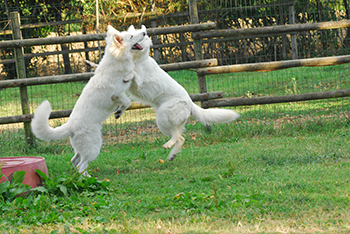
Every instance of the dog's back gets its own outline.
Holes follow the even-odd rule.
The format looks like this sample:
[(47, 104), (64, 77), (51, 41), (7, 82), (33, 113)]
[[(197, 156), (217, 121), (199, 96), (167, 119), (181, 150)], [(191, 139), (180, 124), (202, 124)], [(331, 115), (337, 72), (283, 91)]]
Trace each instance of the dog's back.
[[(156, 61), (152, 57), (148, 56), (146, 58), (142, 56), (142, 59), (134, 59), (135, 67), (135, 72), (140, 75), (142, 82), (140, 86), (134, 82), (132, 84), (129, 90), (129, 92), (134, 98), (142, 103), (150, 105), (156, 109), (163, 103), (170, 100), (179, 99), (191, 102), (191, 100), (186, 90), (171, 77), (164, 70), (160, 68)], [(145, 53), (145, 51), (141, 53)]]

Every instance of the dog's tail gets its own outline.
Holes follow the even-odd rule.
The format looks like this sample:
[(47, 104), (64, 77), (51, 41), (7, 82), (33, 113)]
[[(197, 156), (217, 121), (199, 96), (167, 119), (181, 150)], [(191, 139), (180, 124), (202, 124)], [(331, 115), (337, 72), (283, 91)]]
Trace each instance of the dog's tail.
[(49, 125), (48, 121), (51, 111), (51, 107), (50, 102), (46, 100), (39, 105), (33, 119), (32, 118), (31, 127), (32, 131), (36, 137), (42, 140), (48, 141), (53, 140), (58, 140), (66, 138), (72, 135), (69, 129), (67, 124), (62, 124), (64, 125), (54, 128), (53, 128)]
[(193, 103), (192, 112), (192, 116), (198, 120), (200, 122), (205, 125), (210, 125), (214, 123), (227, 123), (232, 121), (240, 117), (240, 115), (236, 112), (232, 110), (224, 109), (203, 109)]

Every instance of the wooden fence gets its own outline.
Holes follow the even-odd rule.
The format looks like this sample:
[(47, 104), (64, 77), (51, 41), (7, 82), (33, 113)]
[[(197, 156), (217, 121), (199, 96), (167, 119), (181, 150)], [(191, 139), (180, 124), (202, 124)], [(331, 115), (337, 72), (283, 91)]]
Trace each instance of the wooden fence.
[[(275, 26), (271, 27), (265, 27), (254, 29), (245, 29), (215, 30), (215, 23), (207, 23), (199, 24), (198, 13), (196, 6), (196, 0), (189, 0), (191, 24), (184, 26), (177, 26), (165, 28), (150, 28), (146, 31), (150, 36), (172, 33), (177, 33), (192, 32), (193, 43), (195, 56), (196, 61), (163, 65), (162, 68), (166, 71), (193, 68), (197, 68), (198, 81), (200, 94), (192, 96), (193, 100), (202, 102), (202, 107), (213, 107), (266, 104), (284, 102), (302, 101), (318, 99), (343, 97), (350, 96), (350, 90), (339, 90), (327, 92), (273, 97), (267, 97), (243, 99), (239, 98), (218, 100), (210, 100), (208, 99), (222, 98), (222, 92), (210, 93), (207, 92), (206, 81), (206, 75), (225, 73), (251, 71), (264, 71), (289, 68), (299, 66), (327, 66), (350, 62), (350, 56), (342, 56), (274, 62), (250, 64), (245, 64), (225, 66), (217, 66), (217, 59), (203, 60), (202, 47), (204, 38), (226, 38), (230, 39), (245, 36), (261, 37), (259, 36), (294, 34), (301, 31), (320, 30), (349, 27), (350, 21), (329, 22), (308, 24)], [(0, 81), (0, 88), (12, 88), (19, 87), (22, 103), (22, 115), (16, 116), (4, 117), (0, 118), (0, 124), (7, 124), (11, 123), (24, 122), (26, 139), (29, 144), (33, 144), (33, 138), (31, 134), (29, 123), (32, 117), (29, 108), (29, 102), (26, 87), (32, 85), (38, 85), (52, 83), (72, 82), (84, 80), (88, 80), (92, 75), (92, 73), (75, 74), (69, 75), (46, 77), (39, 77), (26, 79), (23, 51), (23, 47), (27, 46), (57, 44), (103, 40), (105, 36), (104, 34), (92, 34), (86, 35), (36, 39), (28, 39), (22, 40), (20, 36), (20, 23), (18, 13), (11, 13), (11, 19), (13, 34), (13, 41), (0, 41), (0, 48), (14, 48), (18, 75), (18, 80), (10, 80)], [(52, 118), (68, 117), (71, 111), (69, 110), (54, 112)], [(131, 108), (142, 108), (143, 106), (134, 104)]]
[[(33, 86), (51, 84), (66, 83), (83, 81), (87, 81), (93, 76), (94, 72), (86, 72), (88, 73), (72, 74), (56, 76), (37, 77), (31, 78), (25, 78), (21, 79), (0, 81), (0, 89), (7, 88), (24, 88), (29, 86)], [(166, 71), (171, 71), (187, 69), (194, 68), (200, 68), (213, 66), (217, 66), (218, 62), (216, 59), (209, 59), (205, 60), (193, 61), (160, 65), (161, 68)], [(33, 117), (33, 114), (27, 113), (19, 116), (0, 117), (0, 124), (7, 124), (24, 122), (25, 123), (30, 122)], [(205, 101), (211, 99), (222, 98), (223, 96), (222, 92), (212, 92), (210, 93), (205, 93), (190, 95), (193, 101)], [(72, 110), (65, 110), (63, 111), (55, 111), (51, 113), (50, 119), (57, 118), (69, 117)], [(128, 110), (145, 108), (150, 106), (143, 105), (136, 103), (132, 103)]]
[[(26, 78), (26, 72), (24, 58), (23, 47), (28, 46), (46, 45), (103, 40), (105, 39), (106, 34), (94, 34), (62, 37), (31, 39), (22, 39), (21, 36), (20, 15), (16, 12), (11, 12), (11, 26), (13, 33), (13, 41), (0, 41), (0, 48), (14, 48), (18, 78), (15, 80), (8, 80), (0, 81), (0, 88), (11, 88), (20, 87), (20, 96), (22, 108), (22, 115), (17, 116), (1, 117), (0, 120), (0, 124), (6, 124), (22, 122), (24, 123), (25, 138), (28, 144), (32, 145), (34, 142), (34, 138), (31, 132), (30, 125), (31, 118), (33, 117), (29, 108), (29, 101), (27, 89), (27, 86), (69, 82), (86, 81), (94, 74), (92, 73), (74, 74), (68, 75), (45, 77)], [(188, 25), (163, 28), (147, 29), (147, 34), (151, 36), (173, 33), (195, 32), (205, 30), (209, 30), (215, 28), (215, 23), (205, 23), (201, 24), (197, 23)], [(216, 59), (211, 59), (207, 60), (201, 60), (178, 63), (161, 65), (161, 66), (165, 71), (169, 71), (203, 67), (218, 65)], [(201, 94), (193, 95), (191, 96), (194, 101), (203, 101), (215, 98), (222, 98), (222, 92), (207, 93), (202, 92)], [(68, 117), (71, 111), (72, 110), (61, 111), (53, 112), (52, 117), (55, 118)], [(128, 109), (144, 108), (145, 106), (134, 104)]]

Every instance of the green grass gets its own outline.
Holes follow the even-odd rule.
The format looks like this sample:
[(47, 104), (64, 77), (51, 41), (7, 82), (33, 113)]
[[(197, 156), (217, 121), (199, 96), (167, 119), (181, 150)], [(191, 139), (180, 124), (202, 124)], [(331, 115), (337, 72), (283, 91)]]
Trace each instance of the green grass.
[[(110, 180), (109, 192), (71, 191), (66, 195), (53, 192), (29, 195), (28, 199), (18, 198), (6, 201), (0, 199), (0, 233), (7, 233), (202, 233), (317, 233), (322, 232), (329, 233), (350, 232), (349, 168), (350, 164), (349, 117), (350, 98), (337, 99), (233, 108), (243, 116), (232, 124), (213, 125), (210, 132), (191, 118), (187, 125), (185, 146), (174, 162), (165, 161), (169, 151), (161, 147), (168, 139), (159, 133), (154, 123), (154, 113), (149, 109), (126, 112), (120, 122), (110, 119), (103, 127), (104, 144), (98, 158), (90, 164), (89, 173), (101, 181)], [(349, 88), (348, 65), (330, 67), (289, 69), (267, 73), (243, 73), (207, 76), (208, 91), (223, 91), (226, 97), (244, 97), (293, 94)], [(0, 156), (40, 156), (45, 158), (52, 181), (59, 181), (75, 173), (70, 161), (74, 153), (67, 139), (53, 142), (37, 141), (36, 147), (30, 149), (25, 143), (21, 125), (0, 126)], [(85, 83), (32, 86), (29, 90), (32, 109), (45, 99), (49, 99), (55, 110), (72, 108)], [(0, 90), (0, 112), (5, 116), (20, 113), (17, 89)], [(193, 71), (179, 71), (170, 74), (191, 93), (198, 93), (197, 77)], [(53, 125), (61, 124), (60, 120), (54, 120)]]
[[(42, 195), (30, 206), (17, 201), (1, 204), (1, 219), (0, 230), (12, 233), (25, 231), (48, 232), (56, 230), (70, 232), (77, 231), (121, 233), (164, 233), (169, 229), (171, 233), (228, 233), (232, 231), (241, 232), (278, 232), (282, 230), (289, 232), (337, 232), (349, 230), (350, 180), (348, 175), (350, 163), (350, 147), (348, 126), (349, 122), (339, 119), (304, 120), (300, 119), (291, 124), (286, 122), (277, 127), (267, 123), (260, 123), (249, 121), (213, 126), (211, 132), (207, 132), (201, 124), (190, 122), (187, 126), (185, 147), (174, 162), (160, 161), (165, 159), (168, 152), (160, 147), (168, 139), (159, 136), (155, 141), (141, 140), (133, 143), (105, 144), (98, 158), (90, 164), (89, 173), (101, 180), (110, 179), (110, 190), (108, 194), (74, 193), (68, 196)], [(1, 155), (28, 155), (45, 157), (51, 177), (56, 178), (71, 174), (73, 169), (69, 161), (73, 154), (72, 148), (65, 142), (40, 143), (35, 149), (29, 149), (21, 142), (5, 142), (5, 146), (1, 148)]]

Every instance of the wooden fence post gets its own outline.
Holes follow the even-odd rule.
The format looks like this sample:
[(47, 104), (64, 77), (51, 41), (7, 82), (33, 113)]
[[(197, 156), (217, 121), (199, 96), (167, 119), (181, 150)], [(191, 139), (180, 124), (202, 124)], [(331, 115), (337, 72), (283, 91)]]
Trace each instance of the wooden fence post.
[[(154, 48), (153, 53), (154, 51), (154, 58), (159, 64), (160, 60), (160, 52), (158, 48)], [(157, 35), (153, 35), (152, 38), (152, 43), (154, 44), (158, 44), (160, 43), (157, 37)], [(152, 19), (151, 22), (151, 27), (153, 28), (157, 28), (157, 23), (156, 19)]]
[[(286, 36), (284, 35), (282, 35), (282, 58), (285, 59), (287, 58), (286, 49)], [(284, 25), (285, 22), (284, 19), (285, 16), (283, 6), (279, 6), (280, 21), (280, 25)]]
[[(159, 48), (154, 48), (153, 50), (154, 56), (153, 56), (155, 60), (159, 63), (160, 61), (160, 52)], [(151, 28), (157, 28), (157, 19), (155, 18), (151, 18)], [(154, 44), (158, 44), (160, 43), (156, 34), (151, 37), (153, 45)], [(155, 0), (152, 0), (151, 5), (151, 12), (155, 12)]]
[[(292, 53), (292, 59), (298, 59), (298, 50), (297, 45), (296, 34), (291, 34)], [(291, 24), (295, 24), (295, 13), (294, 4), (293, 4), (289, 6), (289, 23)]]
[[(199, 20), (197, 7), (196, 0), (189, 0), (189, 10), (190, 20), (191, 24), (194, 24), (199, 23)], [(193, 41), (195, 57), (195, 60), (203, 60), (202, 47), (201, 39), (195, 39), (194, 37)], [(206, 93), (207, 91), (206, 79), (204, 75), (200, 75), (199, 77), (198, 75), (199, 89), (199, 93)]]
[[(17, 47), (13, 49), (15, 50), (14, 51), (16, 63), (17, 79), (27, 78), (26, 77), (26, 71), (25, 64), (23, 47)], [(11, 24), (13, 32), (12, 34), (13, 36), (13, 40), (21, 40), (22, 38), (20, 27), (20, 14), (17, 12), (12, 12), (10, 13), (11, 17)], [(23, 115), (30, 114), (29, 100), (28, 97), (27, 87), (20, 87), (20, 93), (22, 112)], [(26, 142), (31, 146), (34, 146), (35, 142), (30, 126), (30, 122), (26, 122), (28, 123), (24, 123), (24, 129)]]
[[(189, 0), (189, 9), (190, 21), (192, 24), (199, 23), (199, 19), (197, 5), (196, 0)], [(202, 39), (194, 39), (193, 41), (195, 57), (195, 60), (203, 60), (202, 45)], [(197, 73), (198, 78), (199, 88), (199, 93), (207, 93), (207, 89), (206, 78), (204, 75), (198, 75)], [(211, 126), (206, 126), (205, 129), (209, 132), (211, 132)], [(204, 102), (203, 100), (201, 103), (201, 107), (203, 108), (207, 108), (209, 107), (205, 107)]]

